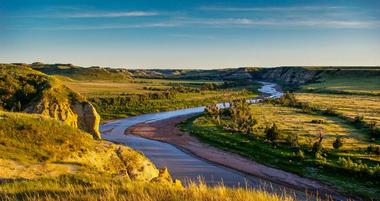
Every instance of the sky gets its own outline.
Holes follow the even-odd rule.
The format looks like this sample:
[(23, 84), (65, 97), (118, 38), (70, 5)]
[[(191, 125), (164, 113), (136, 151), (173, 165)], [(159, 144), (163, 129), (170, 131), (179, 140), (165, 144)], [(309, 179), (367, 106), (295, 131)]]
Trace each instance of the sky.
[(0, 63), (22, 62), (67, 63), (83, 66), (99, 66), (133, 68), (219, 68), (249, 66), (271, 67), (276, 66), (380, 66), (380, 1), (374, 0), (230, 0), (209, 1), (192, 0), (40, 0), (0, 0)]

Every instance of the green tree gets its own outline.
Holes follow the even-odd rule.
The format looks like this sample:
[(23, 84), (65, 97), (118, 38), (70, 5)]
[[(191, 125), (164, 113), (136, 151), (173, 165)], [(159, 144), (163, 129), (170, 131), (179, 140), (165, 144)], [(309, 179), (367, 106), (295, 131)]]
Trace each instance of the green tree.
[(267, 139), (273, 142), (274, 141), (278, 140), (280, 137), (280, 133), (276, 124), (274, 122), (273, 125), (271, 127), (267, 127), (265, 130), (265, 135)]
[(333, 145), (334, 149), (338, 149), (343, 146), (343, 142), (342, 138), (338, 137), (337, 137), (335, 141), (334, 140)]

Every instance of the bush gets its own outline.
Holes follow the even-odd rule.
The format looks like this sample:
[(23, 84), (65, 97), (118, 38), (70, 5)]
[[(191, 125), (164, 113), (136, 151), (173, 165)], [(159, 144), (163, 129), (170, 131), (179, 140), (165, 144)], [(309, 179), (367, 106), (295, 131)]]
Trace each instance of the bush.
[(292, 147), (299, 147), (298, 136), (297, 134), (293, 135), (289, 135), (286, 139), (286, 142)]
[(314, 110), (313, 109), (309, 104), (310, 103), (300, 103), (300, 105), (302, 112), (306, 113), (310, 113)]
[(315, 158), (317, 159), (317, 163), (321, 165), (327, 164), (327, 159), (323, 156), (322, 156), (320, 152), (316, 152), (318, 153), (315, 153)]
[(313, 120), (309, 123), (318, 124), (323, 124), (324, 122), (324, 121), (320, 119), (317, 119)]
[(294, 94), (292, 93), (286, 92), (288, 93), (286, 93), (280, 98), (274, 101), (274, 102), (284, 106), (296, 107), (299, 106), (299, 103), (296, 98)]
[(267, 139), (273, 142), (274, 141), (278, 140), (280, 137), (280, 133), (278, 129), (278, 128), (275, 123), (270, 127), (267, 127), (265, 130), (265, 135)]
[(367, 147), (367, 152), (373, 154), (380, 155), (380, 147), (378, 146), (371, 145)]
[(369, 133), (371, 138), (376, 138), (374, 139), (380, 138), (380, 128), (377, 127), (376, 122), (371, 122), (369, 125), (369, 129), (368, 127)]
[(364, 126), (365, 124), (364, 117), (362, 116), (355, 116), (354, 121), (353, 119), (353, 124), (354, 122), (355, 127), (360, 128)]
[(322, 142), (323, 138), (321, 134), (320, 133), (319, 139), (318, 141), (314, 143), (312, 148), (312, 152), (316, 157), (318, 153), (319, 155), (322, 150), (323, 148)]
[(326, 109), (323, 111), (324, 116), (325, 115), (332, 116), (337, 116), (338, 114), (336, 110), (334, 108), (330, 107)]
[(296, 153), (296, 157), (300, 159), (304, 159), (304, 152), (302, 150), (298, 150), (297, 155)]
[(338, 149), (343, 146), (343, 143), (342, 138), (339, 137), (338, 136), (333, 144), (334, 149)]
[(337, 162), (337, 164), (341, 166), (341, 167), (346, 169), (360, 172), (361, 171), (366, 171), (368, 168), (368, 166), (360, 161), (356, 162), (352, 161), (350, 158), (346, 158), (340, 157)]
[(206, 105), (205, 112), (206, 114), (214, 118), (216, 118), (218, 115), (219, 117), (220, 111), (217, 105), (216, 104), (212, 104), (207, 106)]

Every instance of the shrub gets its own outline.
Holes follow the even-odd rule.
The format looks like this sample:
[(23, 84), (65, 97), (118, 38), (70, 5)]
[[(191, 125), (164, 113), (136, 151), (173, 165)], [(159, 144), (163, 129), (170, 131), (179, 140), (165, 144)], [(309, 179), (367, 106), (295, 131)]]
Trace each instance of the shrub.
[(207, 106), (206, 105), (205, 112), (206, 114), (212, 116), (210, 117), (217, 118), (215, 117), (219, 116), (220, 111), (219, 110), (218, 106), (216, 104), (212, 104)]
[(380, 138), (380, 128), (377, 127), (376, 122), (371, 122), (369, 125), (369, 129), (368, 127), (369, 133), (371, 138), (376, 138), (374, 139)]
[(302, 112), (306, 113), (310, 113), (314, 110), (313, 109), (309, 104), (310, 103), (307, 103), (303, 102), (305, 103), (300, 103), (300, 105)]
[(317, 159), (317, 163), (322, 165), (327, 163), (327, 159), (323, 156), (322, 156), (320, 152), (316, 152), (318, 153), (315, 153), (315, 158)]
[(334, 108), (330, 107), (326, 109), (323, 111), (324, 116), (325, 115), (332, 116), (337, 116), (338, 114), (336, 110)]
[(296, 98), (294, 94), (292, 93), (286, 92), (288, 93), (286, 93), (280, 98), (275, 101), (275, 103), (276, 103), (286, 106), (296, 107), (300, 104), (299, 103)]
[(378, 155), (380, 155), (380, 147), (378, 146), (371, 145), (367, 147), (367, 152), (370, 153)]
[(320, 133), (319, 138), (319, 140), (313, 144), (312, 151), (313, 155), (314, 153), (317, 158), (317, 154), (320, 154), (321, 150), (322, 152), (323, 147), (322, 143), (323, 137)]
[(343, 146), (343, 142), (342, 138), (338, 137), (337, 137), (335, 141), (334, 143), (333, 141), (333, 145), (334, 149), (338, 149)]
[(356, 162), (353, 161), (349, 158), (340, 157), (337, 162), (337, 164), (341, 166), (341, 167), (346, 169), (360, 172), (361, 171), (366, 171), (368, 168), (368, 166), (360, 161)]
[(365, 125), (364, 118), (363, 116), (355, 116), (354, 120), (353, 121), (354, 125), (358, 128), (360, 128), (364, 126)]
[(278, 140), (280, 136), (280, 133), (276, 124), (274, 123), (271, 127), (267, 127), (265, 130), (265, 135), (267, 139), (273, 142), (274, 141)]
[(298, 150), (297, 155), (296, 153), (297, 158), (302, 159), (304, 158), (304, 152), (302, 150)]
[(309, 123), (318, 124), (322, 124), (325, 122), (323, 120), (319, 119), (315, 119), (313, 120)]
[(297, 134), (293, 135), (288, 135), (287, 139), (286, 137), (286, 142), (292, 147), (299, 147), (298, 136)]

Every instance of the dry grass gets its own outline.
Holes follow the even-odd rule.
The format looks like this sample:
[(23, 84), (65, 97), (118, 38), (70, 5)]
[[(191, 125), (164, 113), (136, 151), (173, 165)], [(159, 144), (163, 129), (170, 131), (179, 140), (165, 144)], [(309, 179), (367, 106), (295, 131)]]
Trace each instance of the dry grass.
[(175, 80), (153, 79), (137, 79), (133, 82), (117, 82), (100, 80), (90, 81), (86, 80), (82, 81), (75, 80), (61, 79), (64, 83), (67, 86), (73, 90), (79, 92), (79, 93), (88, 97), (105, 97), (123, 94), (137, 94), (152, 93), (152, 91), (146, 89), (146, 87), (152, 87), (158, 89), (167, 89), (175, 85), (192, 86), (210, 82), (211, 81), (207, 81), (195, 80), (196, 81), (188, 80)]
[(297, 93), (296, 98), (303, 102), (307, 102), (312, 105), (324, 108), (332, 107), (342, 114), (353, 118), (356, 116), (363, 116), (365, 121), (369, 122), (374, 121), (380, 126), (380, 96), (374, 96), (352, 95), (344, 95), (324, 94), (302, 93)]
[[(368, 145), (367, 136), (358, 130), (349, 125), (345, 125), (342, 121), (336, 118), (327, 117), (319, 115), (314, 115), (302, 113), (300, 109), (291, 108), (287, 107), (275, 106), (268, 104), (259, 104), (251, 106), (252, 111), (259, 123), (262, 127), (269, 126), (273, 123), (277, 123), (276, 124), (284, 135), (298, 135), (300, 144), (306, 145), (311, 147), (313, 142), (317, 141), (317, 138), (320, 133), (324, 136), (323, 144), (326, 149), (333, 149), (332, 145), (336, 138), (337, 137), (344, 137), (344, 146), (341, 150), (348, 150), (354, 148), (366, 148)], [(312, 120), (321, 120), (325, 123), (320, 124), (312, 123)]]
[(159, 183), (131, 182), (123, 180), (114, 179), (107, 177), (88, 177), (68, 175), (59, 178), (51, 179), (44, 179), (33, 181), (19, 182), (6, 184), (2, 184), (0, 190), (0, 199), (3, 200), (85, 200), (98, 200), (153, 201), (233, 201), (281, 201), (279, 200), (290, 201), (294, 199), (290, 196), (286, 195), (282, 196), (268, 193), (257, 189), (248, 189), (242, 188), (234, 189), (228, 188), (222, 185), (214, 187), (209, 187), (203, 184), (190, 184), (186, 189), (180, 186), (167, 183)]
[(39, 115), (5, 112), (0, 111), (0, 165), (1, 169), (0, 174), (0, 179), (32, 179), (50, 176), (56, 176), (68, 173), (92, 172), (94, 174), (102, 173), (113, 174), (123, 174), (137, 180), (149, 180), (158, 176), (158, 171), (152, 163), (143, 155), (135, 151), (128, 147), (113, 144), (109, 142), (94, 140), (91, 135), (80, 130), (69, 126), (56, 120)]

